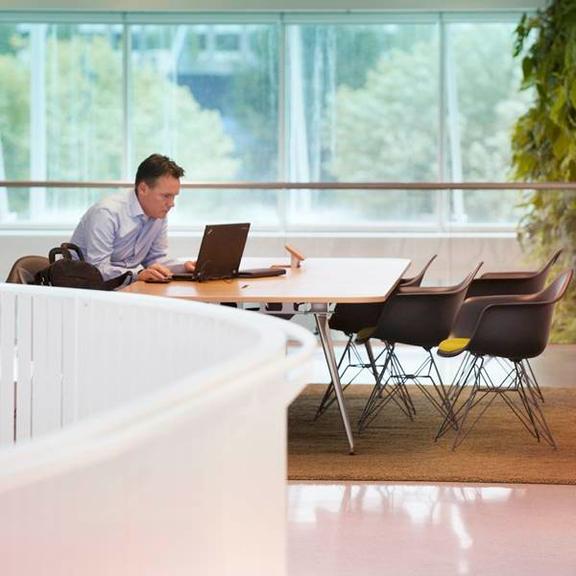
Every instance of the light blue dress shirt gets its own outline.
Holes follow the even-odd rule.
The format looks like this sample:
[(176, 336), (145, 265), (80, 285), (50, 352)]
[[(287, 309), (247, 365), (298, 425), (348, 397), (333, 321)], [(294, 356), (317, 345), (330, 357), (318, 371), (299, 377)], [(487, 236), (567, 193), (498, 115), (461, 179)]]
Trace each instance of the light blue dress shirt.
[(184, 266), (177, 261), (168, 258), (167, 219), (156, 219), (148, 217), (142, 209), (134, 190), (123, 193), (105, 198), (91, 207), (84, 215), (72, 235), (71, 242), (79, 246), (88, 262), (98, 267), (105, 280), (115, 277), (129, 270), (133, 275), (133, 281), (141, 269), (156, 263), (164, 264), (174, 272), (184, 271)]

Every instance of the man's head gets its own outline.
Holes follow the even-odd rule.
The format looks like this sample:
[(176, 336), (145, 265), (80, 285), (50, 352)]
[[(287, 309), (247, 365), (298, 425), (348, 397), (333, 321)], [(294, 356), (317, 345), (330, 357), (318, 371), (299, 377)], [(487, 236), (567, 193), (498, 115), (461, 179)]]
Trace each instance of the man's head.
[(184, 170), (168, 157), (157, 154), (152, 154), (139, 165), (135, 180), (135, 189), (140, 204), (145, 214), (152, 218), (164, 218), (174, 205), (175, 197), (179, 194), (180, 186), (179, 180), (184, 174)]

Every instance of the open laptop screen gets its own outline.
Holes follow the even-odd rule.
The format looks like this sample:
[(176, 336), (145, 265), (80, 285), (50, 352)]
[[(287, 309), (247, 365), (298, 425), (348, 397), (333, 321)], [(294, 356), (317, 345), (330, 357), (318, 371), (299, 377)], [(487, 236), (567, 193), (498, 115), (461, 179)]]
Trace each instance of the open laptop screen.
[(250, 227), (250, 223), (238, 223), (232, 224), (206, 225), (196, 264), (196, 270), (193, 276), (196, 281), (230, 278), (237, 276)]

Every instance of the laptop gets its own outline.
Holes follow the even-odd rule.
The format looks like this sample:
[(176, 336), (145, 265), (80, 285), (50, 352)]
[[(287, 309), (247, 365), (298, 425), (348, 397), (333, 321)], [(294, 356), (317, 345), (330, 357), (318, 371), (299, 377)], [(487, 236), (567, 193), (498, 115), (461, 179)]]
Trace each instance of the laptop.
[(278, 276), (286, 274), (286, 269), (274, 267), (239, 270), (239, 266), (241, 261), (247, 237), (250, 227), (250, 223), (206, 225), (196, 264), (195, 272), (174, 274), (171, 280), (200, 281), (226, 279), (238, 277), (245, 278), (256, 278)]
[(241, 261), (250, 227), (249, 223), (206, 225), (196, 263), (196, 271), (189, 273), (174, 274), (172, 280), (202, 281), (232, 278), (238, 276), (239, 266)]

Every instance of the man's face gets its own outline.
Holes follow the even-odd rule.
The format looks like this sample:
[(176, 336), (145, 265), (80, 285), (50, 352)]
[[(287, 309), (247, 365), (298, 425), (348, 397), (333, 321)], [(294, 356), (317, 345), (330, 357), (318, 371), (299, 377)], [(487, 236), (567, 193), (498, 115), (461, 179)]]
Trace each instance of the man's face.
[(176, 196), (180, 193), (180, 180), (169, 175), (159, 176), (153, 186), (149, 186), (143, 181), (139, 183), (137, 189), (139, 202), (145, 214), (149, 217), (159, 219), (165, 217), (174, 205)]

